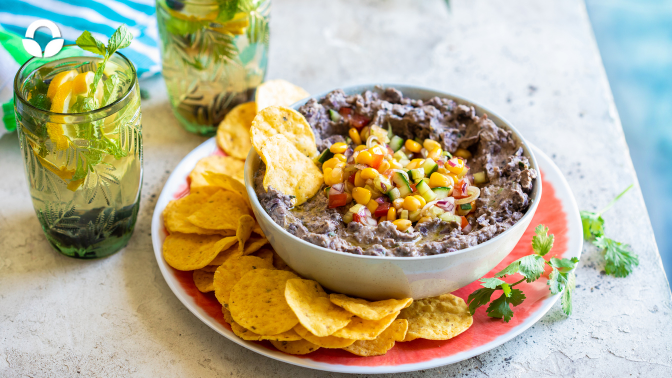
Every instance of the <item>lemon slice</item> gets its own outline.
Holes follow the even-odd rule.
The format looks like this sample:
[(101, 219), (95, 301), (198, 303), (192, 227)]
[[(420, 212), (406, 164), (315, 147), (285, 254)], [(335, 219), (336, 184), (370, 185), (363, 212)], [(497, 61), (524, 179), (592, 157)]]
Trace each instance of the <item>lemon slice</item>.
[(53, 78), (49, 86), (47, 93), (47, 97), (52, 101), (58, 90), (63, 84), (72, 80), (77, 76), (77, 71), (73, 70), (65, 71), (58, 74)]
[[(61, 84), (58, 88), (52, 100), (51, 111), (57, 113), (68, 113), (73, 95), (73, 81), (66, 81)], [(51, 87), (48, 89), (51, 90)]]
[[(94, 79), (95, 75), (93, 71), (89, 71), (82, 73), (78, 74), (72, 81), (72, 93), (74, 97), (80, 95), (84, 96), (88, 96), (90, 86)], [(95, 94), (94, 95), (100, 105), (102, 106), (101, 102), (102, 102), (104, 91), (104, 87), (103, 82), (101, 79), (98, 83)]]

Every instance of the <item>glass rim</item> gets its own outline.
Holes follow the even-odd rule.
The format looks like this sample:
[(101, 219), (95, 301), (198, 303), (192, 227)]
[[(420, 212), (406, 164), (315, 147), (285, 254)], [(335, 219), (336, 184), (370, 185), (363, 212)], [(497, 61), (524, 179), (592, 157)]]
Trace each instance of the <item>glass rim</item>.
[[(39, 58), (35, 57), (32, 57), (21, 66), (17, 72), (14, 79), (14, 93), (21, 103), (36, 111), (49, 115), (70, 116), (85, 116), (97, 114), (99, 112), (106, 111), (123, 101), (132, 93), (134, 88), (137, 83), (137, 71), (133, 63), (125, 55), (118, 51), (115, 51), (114, 55), (118, 55), (125, 61), (126, 61), (131, 68), (133, 73), (133, 78), (131, 84), (126, 91), (120, 98), (109, 104), (103, 107), (89, 111), (80, 113), (59, 113), (48, 110), (41, 109), (35, 106), (25, 99), (20, 90), (18, 90), (18, 86), (19, 75), (30, 62)], [(75, 44), (68, 44), (63, 47), (79, 47)], [(30, 73), (35, 71), (40, 68), (37, 68)]]

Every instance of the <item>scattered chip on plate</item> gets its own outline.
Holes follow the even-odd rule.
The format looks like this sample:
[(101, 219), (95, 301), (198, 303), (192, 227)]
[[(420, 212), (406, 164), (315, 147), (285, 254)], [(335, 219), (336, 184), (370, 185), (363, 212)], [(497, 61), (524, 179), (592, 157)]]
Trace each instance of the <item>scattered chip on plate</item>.
[(258, 154), (261, 155), (260, 152), (267, 139), (275, 135), (282, 134), (293, 144), (300, 153), (310, 158), (314, 158), (317, 154), (317, 150), (315, 138), (311, 127), (302, 115), (293, 109), (275, 106), (271, 106), (264, 109), (257, 114), (250, 129), (251, 142)]
[(343, 349), (356, 355), (365, 357), (370, 356), (384, 355), (394, 346), (396, 341), (403, 341), (408, 328), (408, 321), (404, 319), (397, 319), (374, 340), (360, 340), (356, 341), (350, 345), (342, 348)]
[(469, 313), (468, 308), (463, 299), (450, 294), (445, 294), (440, 296), (422, 299), (413, 302), (410, 307), (402, 310), (399, 316), (400, 319), (407, 319), (409, 324), (408, 331), (404, 341), (409, 341), (419, 338), (434, 340), (448, 340), (458, 335), (468, 329), (473, 324), (473, 318)]
[(203, 269), (193, 270), (193, 279), (195, 284), (199, 291), (204, 292), (209, 292), (214, 291), (213, 279), (214, 277), (214, 272), (209, 272)]
[(206, 203), (202, 205), (200, 209), (186, 219), (195, 225), (206, 229), (219, 230), (236, 230), (238, 226), (238, 220), (245, 215), (249, 215), (249, 210), (241, 196), (233, 192), (221, 190), (208, 199)]
[(250, 237), (253, 228), (256, 222), (252, 216), (248, 215), (244, 215), (238, 219), (238, 225), (236, 235), (238, 242), (239, 253), (242, 255), (245, 250), (245, 244)]
[(316, 336), (323, 337), (328, 336), (347, 325), (350, 321), (353, 315), (342, 308), (335, 305), (329, 300), (328, 296), (317, 281), (300, 279), (291, 279), (287, 281), (285, 292), (285, 299), (298, 318), (300, 323), (311, 333)]
[(358, 340), (373, 340), (377, 337), (394, 321), (398, 314), (397, 312), (393, 314), (389, 315), (380, 320), (367, 320), (357, 317), (353, 317), (348, 325), (332, 334), (333, 336)]
[(251, 144), (249, 134), (249, 129), (256, 114), (256, 106), (255, 102), (247, 102), (236, 106), (228, 113), (220, 124), (217, 131), (216, 138), (217, 143), (220, 148), (229, 155), (238, 159), (245, 160), (252, 145)]
[(187, 271), (199, 269), (209, 265), (212, 260), (223, 250), (230, 247), (238, 241), (235, 237), (222, 237), (219, 235), (203, 235), (174, 233), (167, 236), (163, 245), (163, 255), (167, 263), (172, 267), (178, 270)]
[(343, 348), (352, 344), (357, 340), (347, 339), (341, 338), (333, 336), (329, 336), (321, 337), (313, 335), (313, 334), (300, 324), (299, 324), (293, 328), (298, 335), (310, 342), (320, 347), (336, 349), (337, 348)]
[(229, 297), (232, 289), (239, 280), (248, 272), (257, 269), (273, 269), (272, 264), (268, 261), (256, 256), (242, 256), (228, 259), (218, 268), (214, 275), (214, 286), (215, 296), (222, 305), (228, 306), (229, 302)]
[(245, 246), (243, 253), (243, 255), (247, 255), (251, 254), (255, 252), (268, 243), (267, 239), (263, 237), (254, 237), (254, 236), (249, 238)]
[(244, 185), (244, 162), (235, 158), (227, 156), (212, 155), (199, 160), (189, 176), (190, 180), (190, 189), (192, 190), (207, 186), (210, 186), (204, 176), (205, 172), (209, 172), (225, 174), (234, 178)]
[[(192, 190), (187, 196), (169, 202), (163, 212), (164, 225), (170, 233), (180, 232), (181, 233), (191, 233), (207, 235), (208, 234), (220, 234), (222, 230), (210, 230), (199, 227), (188, 221), (187, 218), (205, 204), (209, 198), (217, 192), (218, 188), (204, 187), (196, 190)], [(235, 231), (226, 230), (225, 232), (235, 235)]]
[(311, 159), (302, 154), (290, 143), (284, 135), (274, 135), (268, 139), (261, 149), (261, 157), (266, 165), (266, 169), (263, 181), (263, 187), (267, 192), (270, 186), (286, 195), (294, 196), (296, 201), (295, 206), (302, 204), (317, 193), (323, 184), (323, 177), (322, 173)]
[[(218, 187), (239, 194), (249, 208), (251, 208), (248, 195), (244, 184), (240, 182), (235, 178), (231, 176), (225, 174), (210, 172), (205, 172), (203, 176), (206, 180), (211, 186)], [(256, 233), (256, 226), (255, 231)]]
[(255, 97), (256, 109), (261, 110), (270, 106), (289, 106), (296, 102), (309, 96), (309, 93), (302, 88), (284, 80), (277, 79), (275, 80), (269, 80), (257, 87)]
[(353, 314), (363, 319), (372, 320), (379, 320), (391, 314), (399, 312), (400, 310), (409, 306), (413, 302), (412, 298), (408, 298), (400, 300), (392, 299), (373, 302), (358, 298), (354, 298), (341, 294), (330, 294), (330, 298), (331, 302), (343, 308)]
[(257, 341), (263, 340), (284, 341), (298, 341), (303, 339), (292, 329), (277, 335), (260, 335), (245, 328), (241, 326), (234, 321), (234, 322), (230, 324), (233, 332), (239, 337), (244, 340)]
[(320, 347), (304, 339), (297, 341), (270, 341), (273, 346), (277, 349), (281, 351), (289, 354), (300, 355), (307, 354), (316, 351)]
[(246, 273), (231, 290), (228, 307), (235, 322), (256, 333), (266, 335), (274, 335), (288, 331), (298, 324), (298, 319), (285, 300), (285, 288), (287, 280), (299, 277), (288, 271), (264, 269), (255, 269)]

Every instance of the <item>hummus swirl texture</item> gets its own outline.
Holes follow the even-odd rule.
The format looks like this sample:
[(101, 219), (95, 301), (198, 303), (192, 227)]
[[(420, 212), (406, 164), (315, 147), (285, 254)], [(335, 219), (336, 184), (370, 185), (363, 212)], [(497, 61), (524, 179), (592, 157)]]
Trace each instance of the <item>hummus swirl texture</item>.
[(262, 206), (275, 222), (296, 237), (325, 248), (362, 255), (393, 256), (424, 256), (452, 252), (480, 244), (502, 233), (518, 221), (530, 207), (529, 195), (535, 184), (538, 172), (531, 168), (520, 142), (513, 138), (512, 132), (499, 127), (485, 115), (476, 116), (474, 108), (448, 99), (435, 97), (426, 101), (409, 99), (393, 88), (384, 88), (380, 93), (369, 91), (347, 97), (342, 90), (334, 90), (318, 101), (311, 99), (299, 109), (313, 129), (320, 152), (337, 142), (344, 142), (349, 128), (345, 120), (332, 121), (329, 116), (329, 109), (337, 111), (342, 107), (351, 107), (354, 113), (369, 117), (371, 124), (386, 128), (391, 125), (394, 134), (407, 139), (431, 139), (439, 142), (444, 150), (453, 153), (459, 148), (468, 149), (474, 156), (468, 160), (471, 172), (485, 172), (488, 182), (480, 186), (481, 193), (476, 202), (476, 212), (468, 217), (470, 226), (464, 229), (454, 222), (446, 222), (438, 218), (416, 225), (411, 232), (401, 232), (388, 220), (372, 226), (356, 222), (345, 223), (342, 219), (349, 206), (328, 209), (328, 198), (324, 190), (320, 190), (315, 196), (299, 207), (292, 207), (291, 198), (271, 187), (266, 193), (262, 184), (265, 168), (263, 162), (254, 177), (255, 191)]

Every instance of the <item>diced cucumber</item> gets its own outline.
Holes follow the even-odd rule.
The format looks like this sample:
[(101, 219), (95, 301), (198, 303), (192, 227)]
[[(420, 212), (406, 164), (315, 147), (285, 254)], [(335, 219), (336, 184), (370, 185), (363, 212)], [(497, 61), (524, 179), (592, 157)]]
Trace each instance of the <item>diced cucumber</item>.
[(434, 172), (438, 170), (438, 165), (433, 159), (429, 158), (427, 158), (424, 163), (422, 167), (424, 170), (426, 176), (428, 177)]
[(392, 177), (392, 181), (398, 186), (401, 198), (402, 197), (404, 197), (408, 195), (412, 192), (409, 182), (403, 174), (399, 172), (394, 172), (393, 176)]
[(317, 160), (319, 161), (317, 162), (323, 163), (327, 161), (332, 158), (333, 158), (334, 154), (327, 148), (319, 156)]
[(462, 221), (461, 217), (448, 212), (445, 212), (439, 216), (440, 219), (446, 222), (454, 222), (458, 224), (459, 225), (461, 225)]
[(400, 216), (399, 219), (409, 219), (409, 211), (407, 210), (403, 210), (400, 212)]
[(329, 113), (330, 117), (333, 122), (338, 122), (342, 117), (338, 112), (332, 109), (329, 109)]
[(452, 159), (452, 157), (453, 157), (451, 153), (447, 151), (443, 151), (443, 156), (445, 156), (449, 158), (447, 159)]
[[(391, 139), (390, 144), (389, 143), (391, 149), (396, 152), (399, 151), (403, 145), (405, 141), (400, 137), (395, 135), (390, 138)], [(395, 159), (396, 157), (396, 153), (395, 154)], [(403, 152), (400, 153), (403, 154)]]
[(469, 210), (469, 211), (473, 209), (471, 204), (469, 203), (465, 203), (467, 204), (462, 204), (460, 205), (460, 209), (465, 211)]
[(408, 217), (409, 220), (413, 222), (415, 222), (419, 220), (421, 216), (421, 209), (420, 209), (413, 211), (409, 212)]
[(401, 196), (400, 192), (398, 188), (394, 188), (387, 192), (387, 195), (389, 199), (391, 202), (401, 197)]
[(388, 139), (390, 140), (392, 139), (394, 135), (392, 129), (392, 127), (389, 121), (388, 124)]
[(432, 206), (430, 210), (435, 217), (438, 217), (444, 213), (446, 212), (440, 208), (436, 206)]
[(482, 184), (486, 182), (487, 180), (485, 173), (485, 172), (481, 171), (483, 172), (478, 172), (473, 174), (475, 184)]
[(399, 160), (398, 162), (402, 167), (406, 167), (410, 162), (410, 160)]
[(393, 187), (390, 181), (386, 176), (379, 174), (374, 180), (374, 187), (379, 191), (382, 193), (386, 193), (391, 190), (392, 186)]
[[(403, 151), (398, 150), (393, 154), (393, 158), (398, 161), (407, 160), (409, 160), (407, 156), (405, 155)], [(392, 147), (392, 143), (394, 142), (391, 142), (391, 147)], [(395, 150), (394, 149), (394, 148), (391, 149)]]
[(409, 171), (409, 177), (415, 182), (417, 182), (422, 179), (425, 178), (425, 172), (423, 168), (416, 168)]
[(420, 195), (424, 198), (427, 203), (436, 199), (436, 194), (431, 190), (426, 181), (427, 180), (422, 180), (417, 184), (416, 188), (420, 193)]
[(452, 188), (450, 187), (437, 187), (432, 189), (432, 190), (436, 196), (436, 199), (443, 199), (449, 197), (452, 192)]

